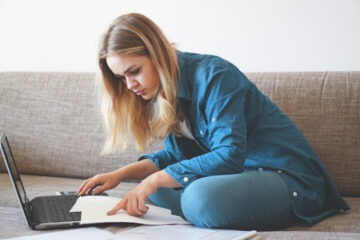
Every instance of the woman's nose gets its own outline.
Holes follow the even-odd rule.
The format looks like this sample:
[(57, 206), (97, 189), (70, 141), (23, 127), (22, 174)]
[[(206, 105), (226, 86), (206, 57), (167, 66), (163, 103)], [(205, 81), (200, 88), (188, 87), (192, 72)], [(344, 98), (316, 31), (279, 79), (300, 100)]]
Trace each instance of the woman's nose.
[(126, 77), (126, 84), (128, 89), (130, 90), (134, 89), (134, 87), (138, 84), (136, 80), (134, 78)]

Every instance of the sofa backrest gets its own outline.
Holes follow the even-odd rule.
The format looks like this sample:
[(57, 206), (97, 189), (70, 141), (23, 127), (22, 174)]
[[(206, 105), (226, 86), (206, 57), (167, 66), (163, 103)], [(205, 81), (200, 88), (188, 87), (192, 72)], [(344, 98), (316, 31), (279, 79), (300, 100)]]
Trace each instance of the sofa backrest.
[[(135, 161), (142, 153), (136, 151), (132, 144), (127, 151), (121, 154), (115, 154), (99, 157), (103, 143), (103, 133), (97, 106), (97, 94), (95, 90), (95, 73), (56, 73), (10, 72), (8, 73), (0, 73), (0, 128), (4, 129), (11, 145), (16, 162), (21, 173), (40, 175), (87, 178), (99, 173), (111, 171)], [(146, 153), (159, 150), (163, 147), (159, 143), (157, 148), (151, 148)], [(3, 172), (5, 166), (0, 166)]]
[[(0, 128), (4, 129), (10, 142), (20, 172), (29, 174), (86, 178), (102, 172), (108, 172), (135, 161), (143, 153), (135, 151), (133, 143), (125, 153), (99, 156), (103, 141), (103, 133), (96, 103), (97, 99), (94, 81), (95, 73), (50, 73), (28, 72), (5, 72), (0, 74)], [(360, 196), (360, 118), (360, 72), (294, 72), (282, 73), (247, 73), (246, 75), (290, 117), (303, 133), (326, 166), (341, 194), (351, 196)], [(159, 141), (145, 153), (157, 151), (163, 148), (163, 143)], [(0, 172), (5, 170), (0, 160)]]
[(326, 166), (336, 185), (340, 193), (347, 196), (360, 196), (360, 80), (360, 72), (282, 72), (280, 73), (250, 73), (246, 75), (289, 116), (303, 133), (315, 151)]

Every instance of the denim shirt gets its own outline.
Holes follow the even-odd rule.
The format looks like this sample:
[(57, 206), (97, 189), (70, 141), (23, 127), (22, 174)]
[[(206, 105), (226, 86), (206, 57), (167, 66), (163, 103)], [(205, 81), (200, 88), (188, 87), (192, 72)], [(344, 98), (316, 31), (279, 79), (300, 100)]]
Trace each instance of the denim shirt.
[(337, 212), (341, 209), (348, 210), (349, 206), (340, 196), (327, 170), (303, 135), (286, 114), (284, 113), (266, 96), (235, 66), (229, 62), (217, 56), (182, 52), (177, 52), (180, 71), (178, 95), (178, 108), (184, 114), (187, 126), (194, 138), (179, 137), (169, 134), (165, 139), (165, 149), (159, 152), (142, 156), (139, 160), (150, 158), (159, 169), (163, 169), (180, 184), (185, 188), (198, 178), (215, 175), (234, 174), (252, 170), (263, 171), (277, 171), (287, 184), (289, 191), (289, 196), (292, 200), (294, 211), (298, 217), (311, 224)]

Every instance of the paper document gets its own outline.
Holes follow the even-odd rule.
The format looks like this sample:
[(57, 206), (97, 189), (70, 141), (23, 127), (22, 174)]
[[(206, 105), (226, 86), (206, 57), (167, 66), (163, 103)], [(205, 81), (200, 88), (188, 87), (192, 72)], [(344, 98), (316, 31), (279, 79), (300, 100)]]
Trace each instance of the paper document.
[(69, 212), (81, 212), (81, 219), (80, 224), (102, 223), (117, 222), (135, 223), (152, 225), (173, 224), (190, 224), (179, 216), (171, 215), (171, 211), (167, 209), (158, 207), (150, 204), (147, 204), (149, 208), (146, 214), (140, 217), (136, 217), (128, 215), (125, 210), (121, 210), (113, 216), (108, 216), (107, 213), (109, 211), (117, 205), (121, 200), (121, 198), (110, 197), (106, 196), (86, 196), (84, 197), (79, 197), (77, 201), (73, 207)]
[(249, 238), (255, 235), (257, 231), (239, 231), (235, 230), (213, 229), (206, 229), (193, 226), (189, 225), (168, 225), (164, 226), (143, 226), (137, 227), (117, 234), (110, 240), (119, 240), (123, 239), (130, 240), (170, 240), (182, 240), (186, 239), (197, 240), (241, 240)]
[(107, 239), (111, 239), (114, 234), (108, 231), (93, 227), (89, 227), (85, 228), (81, 228), (72, 230), (63, 230), (50, 233), (39, 234), (14, 238), (10, 238), (7, 240), (63, 240), (94, 240)]

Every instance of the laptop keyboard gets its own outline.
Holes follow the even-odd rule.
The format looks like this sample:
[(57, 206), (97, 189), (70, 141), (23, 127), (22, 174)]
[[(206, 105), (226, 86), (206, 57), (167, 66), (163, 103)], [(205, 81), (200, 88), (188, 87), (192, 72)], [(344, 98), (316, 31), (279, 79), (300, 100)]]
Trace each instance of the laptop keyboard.
[(77, 199), (77, 195), (64, 195), (66, 196), (61, 196), (47, 197), (43, 199), (45, 205), (48, 210), (48, 218), (53, 222), (74, 221), (80, 221), (81, 219), (81, 213), (79, 212), (69, 212), (75, 203)]

